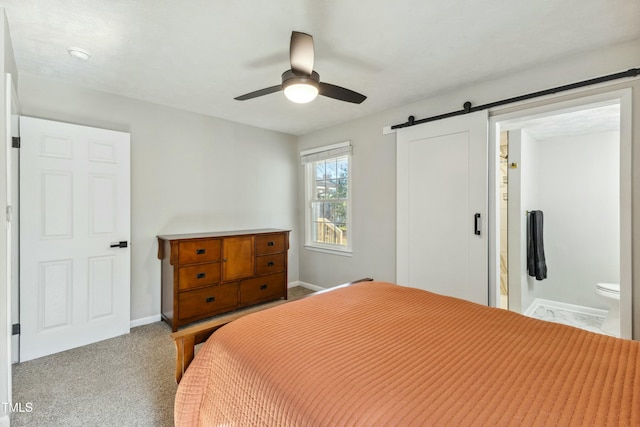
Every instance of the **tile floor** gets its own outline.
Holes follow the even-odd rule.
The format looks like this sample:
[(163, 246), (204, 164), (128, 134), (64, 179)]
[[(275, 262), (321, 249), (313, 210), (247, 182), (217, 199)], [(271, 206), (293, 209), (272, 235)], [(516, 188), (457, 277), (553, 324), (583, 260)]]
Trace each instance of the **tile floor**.
[(569, 325), (590, 331), (607, 335), (612, 335), (600, 329), (605, 317), (570, 311), (543, 305), (538, 305), (535, 310), (531, 315), (531, 317), (547, 321)]

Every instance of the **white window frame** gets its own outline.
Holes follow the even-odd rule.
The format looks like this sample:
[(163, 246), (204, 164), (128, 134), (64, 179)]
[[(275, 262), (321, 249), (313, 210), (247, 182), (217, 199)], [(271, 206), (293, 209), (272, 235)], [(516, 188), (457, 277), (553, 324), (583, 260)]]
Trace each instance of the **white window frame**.
[[(352, 202), (353, 198), (352, 185), (353, 166), (350, 141), (347, 141), (339, 143), (302, 151), (300, 154), (302, 163), (305, 168), (304, 176), (305, 182), (305, 249), (326, 253), (348, 256), (352, 254), (353, 233), (352, 222)], [(347, 215), (346, 224), (348, 232), (347, 245), (340, 245), (316, 242), (313, 238), (313, 215), (312, 202), (315, 201), (315, 163), (318, 161), (347, 156), (348, 167), (347, 186), (348, 190), (347, 205)]]

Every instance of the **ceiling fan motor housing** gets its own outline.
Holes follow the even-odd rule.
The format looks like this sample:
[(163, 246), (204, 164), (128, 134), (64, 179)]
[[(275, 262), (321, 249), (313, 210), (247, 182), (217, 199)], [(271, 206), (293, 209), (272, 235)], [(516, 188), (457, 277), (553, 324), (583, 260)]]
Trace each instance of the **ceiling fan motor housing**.
[(283, 89), (291, 85), (296, 84), (306, 84), (318, 88), (319, 84), (319, 75), (317, 72), (313, 71), (311, 75), (301, 74), (297, 74), (291, 70), (286, 70), (282, 75), (282, 85)]

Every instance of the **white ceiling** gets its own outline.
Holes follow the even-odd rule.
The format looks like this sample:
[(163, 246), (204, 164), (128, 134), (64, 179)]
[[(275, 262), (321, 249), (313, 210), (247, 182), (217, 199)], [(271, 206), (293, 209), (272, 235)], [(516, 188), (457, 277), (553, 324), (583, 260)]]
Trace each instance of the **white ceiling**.
[[(201, 0), (0, 0), (7, 14), (19, 71), (86, 87), (265, 128), (298, 135), (425, 98), (461, 85), (482, 81), (576, 53), (640, 38), (640, 0), (367, 0), (243, 0), (223, 1)], [(316, 57), (314, 67), (323, 81), (350, 88), (369, 97), (359, 106), (322, 97), (306, 105), (292, 104), (280, 93), (242, 102), (233, 100), (235, 96), (280, 83), (280, 74), (288, 68), (288, 45), (292, 29), (314, 35)], [(82, 47), (92, 55), (90, 62), (80, 62), (68, 56), (67, 47)]]
[(509, 130), (520, 129), (524, 130), (532, 137), (536, 140), (542, 140), (561, 137), (566, 137), (612, 131), (619, 131), (620, 127), (620, 103), (598, 106), (586, 106), (580, 109), (552, 114), (544, 115), (540, 117), (526, 118), (519, 120), (512, 120), (500, 128), (503, 130)]

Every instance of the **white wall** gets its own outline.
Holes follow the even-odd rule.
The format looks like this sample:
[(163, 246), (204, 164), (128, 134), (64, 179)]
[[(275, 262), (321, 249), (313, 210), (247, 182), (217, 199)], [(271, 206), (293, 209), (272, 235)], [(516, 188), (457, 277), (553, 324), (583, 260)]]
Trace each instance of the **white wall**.
[(22, 73), (19, 94), (23, 115), (131, 132), (131, 320), (160, 316), (160, 262), (157, 258), (156, 234), (164, 234), (256, 228), (283, 228), (293, 230), (291, 241), (289, 281), (298, 281), (298, 232), (296, 212), (298, 153), (294, 136), (260, 129), (231, 122), (42, 79)]
[[(304, 235), (300, 234), (300, 281), (323, 287), (328, 287), (366, 277), (394, 282), (396, 273), (395, 256), (395, 214), (396, 210), (395, 189), (396, 185), (395, 166), (396, 159), (394, 139), (381, 138), (382, 127), (378, 115), (301, 137), (299, 146), (300, 150), (350, 140), (353, 146), (351, 188), (356, 189), (351, 192), (352, 204), (351, 212), (353, 220), (350, 235), (352, 239), (352, 257), (339, 255), (327, 254), (304, 249)], [(298, 198), (301, 202), (299, 206), (300, 229), (304, 230), (304, 186), (300, 185)], [(304, 179), (304, 167), (299, 166), (299, 179), (302, 183)]]
[[(600, 133), (532, 141), (531, 148), (535, 151), (534, 170), (527, 187), (531, 194), (525, 209), (531, 210), (535, 209), (544, 211), (544, 244), (548, 273), (547, 279), (540, 281), (528, 277), (530, 295), (532, 299), (541, 298), (590, 307), (606, 309), (606, 305), (595, 293), (596, 282), (620, 283), (620, 250), (619, 132), (605, 132)], [(528, 159), (523, 156), (522, 163)]]
[(538, 165), (540, 160), (538, 157), (538, 147), (534, 138), (524, 131), (520, 131), (520, 138), (521, 150), (519, 167), (521, 170), (520, 189), (510, 188), (512, 190), (520, 192), (520, 211), (517, 213), (520, 226), (520, 232), (519, 236), (520, 246), (520, 268), (517, 270), (521, 277), (520, 287), (521, 297), (521, 312), (524, 312), (531, 304), (535, 298), (535, 287), (536, 279), (528, 275), (527, 264), (527, 219), (526, 212), (532, 210), (541, 209), (538, 204), (538, 196), (540, 188), (537, 178), (538, 174)]
[[(418, 119), (461, 109), (466, 100), (478, 105), (617, 72), (640, 66), (640, 40), (556, 60), (552, 63), (501, 77), (495, 80), (456, 88), (444, 88), (441, 95), (406, 106), (398, 106), (384, 112), (301, 136), (298, 141), (300, 150), (351, 139), (353, 146), (353, 258), (300, 250), (300, 280), (322, 286), (328, 286), (367, 276), (382, 280), (395, 281), (395, 198), (395, 134), (382, 135), (382, 127), (406, 121), (408, 116), (413, 115)], [(633, 185), (633, 269), (640, 272), (640, 185)], [(640, 275), (636, 274), (633, 285), (634, 295), (634, 336), (640, 339)], [(610, 90), (633, 87), (633, 105), (640, 106), (640, 83), (638, 79), (627, 79), (611, 83)], [(640, 172), (640, 132), (633, 132), (633, 169)], [(534, 101), (539, 104), (577, 97), (574, 92)], [(634, 108), (632, 127), (640, 130), (640, 108)], [(301, 186), (299, 196), (299, 213), (302, 227), (303, 199)], [(521, 103), (502, 108), (502, 113), (523, 107)], [(303, 169), (299, 167), (299, 180), (303, 180)], [(304, 237), (300, 233), (299, 238), (302, 246)], [(640, 180), (636, 172), (634, 181)]]

